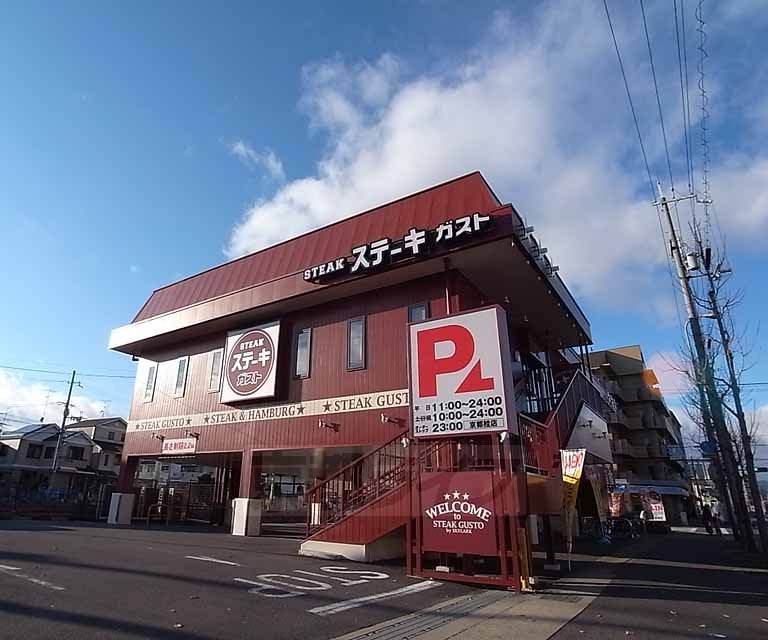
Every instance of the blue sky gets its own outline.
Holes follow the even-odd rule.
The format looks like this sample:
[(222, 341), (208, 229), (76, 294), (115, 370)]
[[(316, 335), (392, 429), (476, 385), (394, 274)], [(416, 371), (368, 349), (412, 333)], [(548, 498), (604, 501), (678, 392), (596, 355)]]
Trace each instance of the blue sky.
[[(128, 322), (153, 289), (227, 259), (461, 173), (480, 168), (503, 200), (512, 202), (534, 224), (592, 323), (596, 347), (641, 343), (647, 357), (675, 353), (680, 337), (657, 224), (601, 2), (556, 4), (425, 2), (352, 3), (226, 3), (78, 3), (69, 6), (26, 2), (6, 5), (0, 27), (0, 185), (0, 232), (4, 241), (2, 291), (5, 310), (0, 316), (0, 365), (131, 376), (131, 360), (106, 349), (110, 329)], [(743, 1), (724, 8), (708, 4), (707, 86), (711, 92), (712, 193), (736, 274), (733, 282), (748, 293), (740, 317), (755, 327), (766, 311), (765, 263), (768, 108), (762, 47), (767, 25), (759, 3)], [(665, 164), (640, 15), (633, 3), (610, 2), (654, 173), (665, 176)], [(685, 176), (672, 13), (669, 2), (646, 3), (675, 173), (684, 191)], [(63, 390), (59, 375), (16, 372), (11, 380), (6, 369), (0, 414), (11, 404), (13, 416), (35, 411), (41, 389)], [(126, 414), (131, 380), (84, 377), (80, 400), (84, 412), (93, 412), (107, 399), (110, 412)], [(691, 100), (697, 125), (693, 1), (686, 3)], [(750, 378), (768, 382), (764, 352)], [(768, 405), (768, 395), (754, 395), (757, 405)]]

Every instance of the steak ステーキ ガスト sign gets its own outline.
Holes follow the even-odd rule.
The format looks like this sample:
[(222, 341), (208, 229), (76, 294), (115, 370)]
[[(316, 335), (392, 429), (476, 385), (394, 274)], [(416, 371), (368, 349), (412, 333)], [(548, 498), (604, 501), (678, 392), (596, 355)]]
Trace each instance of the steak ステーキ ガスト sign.
[(224, 362), (223, 381), (220, 399), (222, 403), (271, 397), (275, 395), (275, 386), (280, 325), (279, 321), (229, 333), (227, 339), (226, 357)]
[(492, 472), (479, 471), (475, 472), (441, 472), (421, 474), (421, 504), (422, 548), (426, 551), (454, 553), (468, 553), (482, 555), (494, 555), (498, 553), (496, 530), (496, 516), (493, 499)]
[(504, 311), (497, 306), (413, 324), (409, 327), (410, 343), (410, 378), (413, 437), (436, 437), (504, 431), (518, 432), (512, 394), (507, 390), (512, 381), (510, 352)]

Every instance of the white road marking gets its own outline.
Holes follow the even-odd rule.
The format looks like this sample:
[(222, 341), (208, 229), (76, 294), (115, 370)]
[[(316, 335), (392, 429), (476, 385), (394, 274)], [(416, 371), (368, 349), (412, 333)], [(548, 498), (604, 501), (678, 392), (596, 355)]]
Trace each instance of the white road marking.
[(439, 586), (443, 583), (432, 581), (425, 581), (417, 583), (392, 591), (380, 593), (316, 607), (306, 611), (321, 616), (330, 616), (351, 609), (364, 606), (370, 603), (419, 592)]
[(65, 588), (40, 579), (35, 578), (19, 572), (21, 569), (13, 567), (7, 567), (0, 565), (0, 572), (4, 573), (7, 575), (24, 580), (42, 587), (57, 591), (67, 590)]
[(22, 569), (18, 567), (14, 567), (6, 565), (0, 565), (0, 569), (6, 570), (9, 571), (18, 571)]
[(190, 559), (221, 564), (232, 566), (241, 566), (240, 564), (235, 562), (218, 559), (212, 557), (206, 556), (185, 556), (185, 558)]

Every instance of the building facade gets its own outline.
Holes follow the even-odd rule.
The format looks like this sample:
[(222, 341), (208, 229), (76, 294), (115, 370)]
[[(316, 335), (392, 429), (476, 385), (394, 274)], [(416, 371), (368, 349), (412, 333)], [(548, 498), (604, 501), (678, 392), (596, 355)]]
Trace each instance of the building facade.
[[(408, 533), (414, 521), (409, 485), (419, 469), (449, 469), (451, 473), (493, 469), (503, 474), (510, 491), (499, 498), (505, 522), (497, 534), (527, 550), (525, 529), (528, 516), (560, 513), (559, 448), (567, 446), (585, 403), (598, 413), (604, 411), (598, 390), (590, 383), (585, 346), (591, 342), (589, 323), (533, 235), (512, 205), (501, 203), (479, 173), (472, 173), (230, 262), (155, 291), (131, 323), (113, 330), (109, 346), (139, 360), (121, 468), (121, 491), (134, 493), (153, 462), (211, 468), (210, 501), (225, 522), (238, 520), (228, 512), (234, 499), (259, 504), (255, 529), (294, 522), (308, 538), (302, 547), (307, 553), (332, 547), (337, 554), (362, 560), (404, 553), (415, 544)], [(449, 438), (433, 444), (415, 444), (410, 421), (408, 332), (411, 324), (491, 306), (501, 310), (515, 416), (508, 437)], [(182, 514), (170, 477), (166, 479), (162, 501), (158, 493), (137, 502), (133, 510), (155, 507), (162, 513)], [(515, 548), (516, 573), (521, 571), (520, 549)]]
[(613, 407), (610, 413), (611, 446), (616, 467), (614, 471), (616, 490), (625, 493), (628, 498), (626, 509), (642, 509), (641, 495), (652, 491), (661, 494), (669, 524), (686, 524), (689, 507), (690, 482), (686, 470), (685, 454), (680, 425), (673, 412), (668, 408), (654, 372), (647, 367), (640, 346), (635, 345), (589, 353), (589, 359), (593, 372), (613, 398)]

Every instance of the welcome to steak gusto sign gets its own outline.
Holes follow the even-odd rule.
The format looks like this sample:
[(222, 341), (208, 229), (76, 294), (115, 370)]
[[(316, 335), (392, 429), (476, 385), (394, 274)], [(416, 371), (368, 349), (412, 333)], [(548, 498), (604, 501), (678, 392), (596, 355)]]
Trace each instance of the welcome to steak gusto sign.
[(486, 555), (495, 555), (498, 551), (496, 535), (496, 517), (493, 501), (492, 472), (449, 472), (425, 473), (421, 475), (422, 549), (429, 551)]

